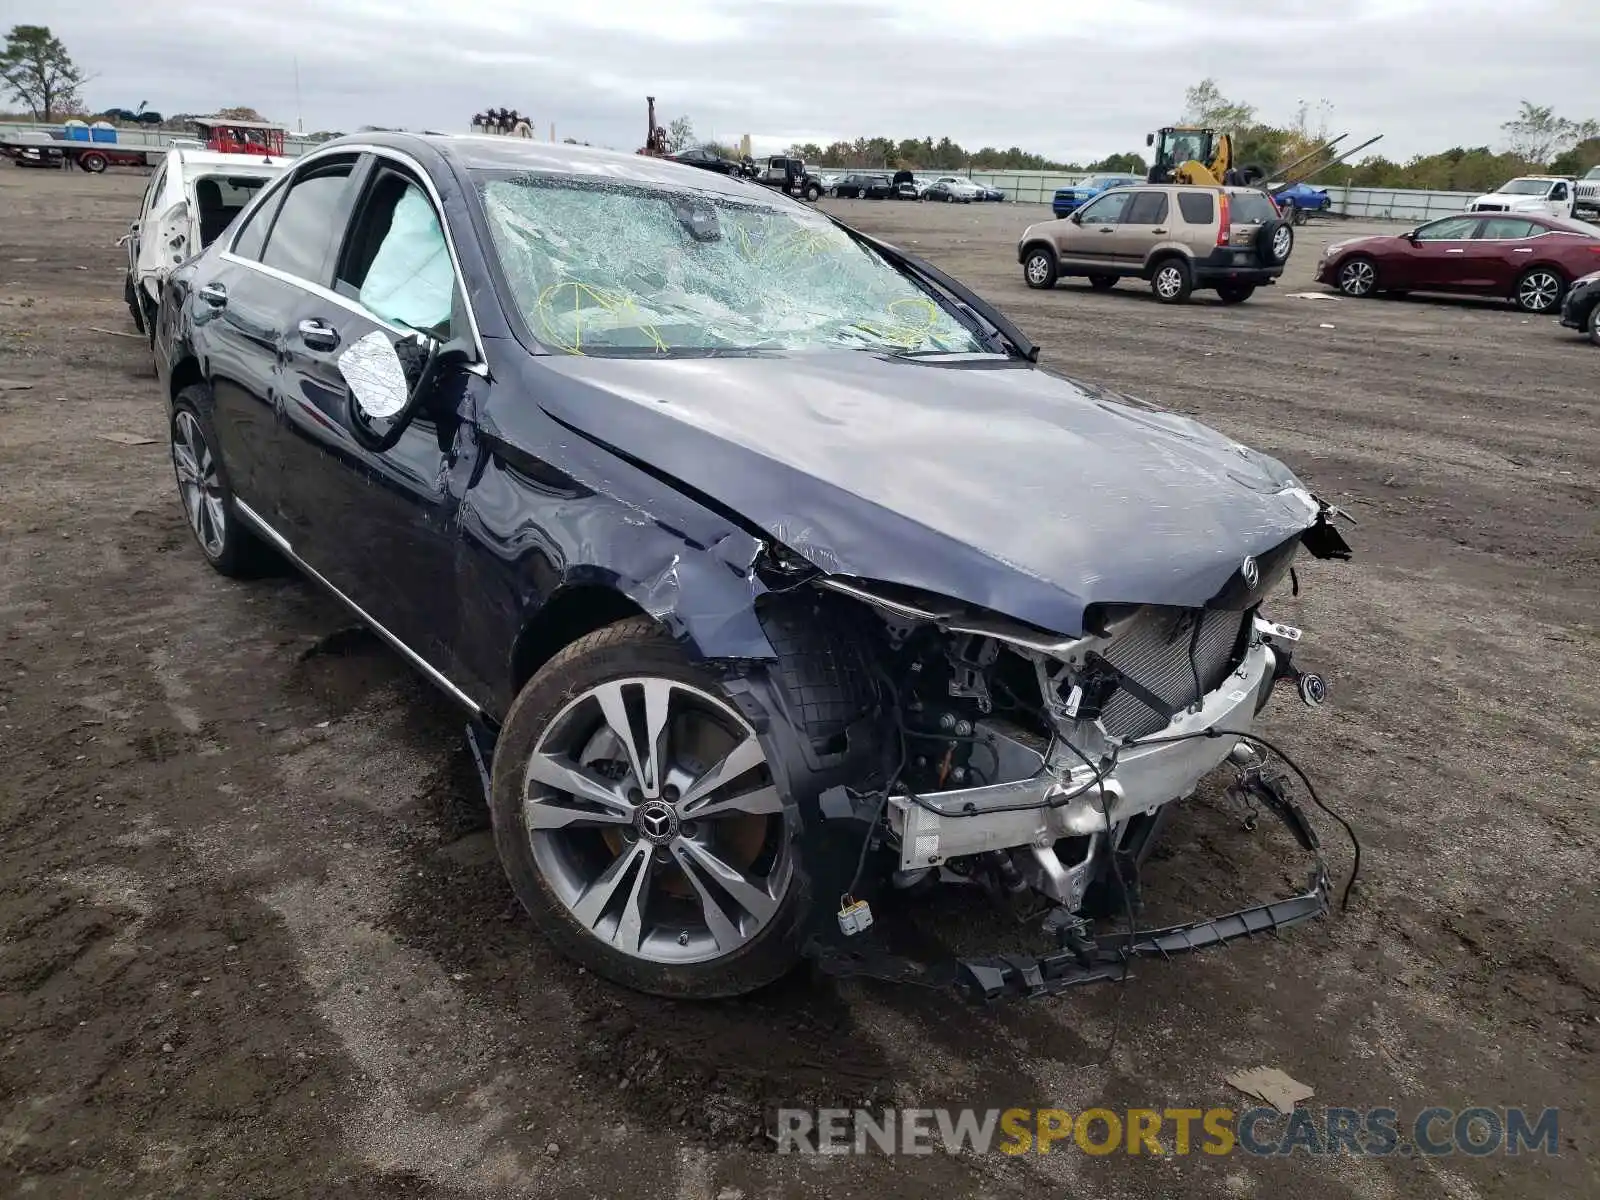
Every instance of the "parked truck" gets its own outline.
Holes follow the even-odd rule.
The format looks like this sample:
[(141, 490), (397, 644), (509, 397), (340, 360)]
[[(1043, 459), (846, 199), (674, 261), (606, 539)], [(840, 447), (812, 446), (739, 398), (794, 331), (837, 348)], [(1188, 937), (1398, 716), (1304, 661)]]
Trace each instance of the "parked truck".
[(1600, 164), (1590, 168), (1586, 174), (1576, 182), (1575, 189), (1574, 215), (1592, 219), (1600, 218)]

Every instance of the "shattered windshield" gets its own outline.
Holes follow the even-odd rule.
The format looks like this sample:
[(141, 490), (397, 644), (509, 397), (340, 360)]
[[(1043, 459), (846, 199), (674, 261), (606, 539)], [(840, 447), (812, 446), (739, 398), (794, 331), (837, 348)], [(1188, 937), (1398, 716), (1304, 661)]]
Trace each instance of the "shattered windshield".
[(516, 305), (536, 338), (545, 345), (577, 354), (654, 353), (854, 348), (902, 354), (979, 353), (990, 349), (935, 298), (866, 247), (812, 210), (716, 193), (484, 172), (478, 178), (492, 240)]

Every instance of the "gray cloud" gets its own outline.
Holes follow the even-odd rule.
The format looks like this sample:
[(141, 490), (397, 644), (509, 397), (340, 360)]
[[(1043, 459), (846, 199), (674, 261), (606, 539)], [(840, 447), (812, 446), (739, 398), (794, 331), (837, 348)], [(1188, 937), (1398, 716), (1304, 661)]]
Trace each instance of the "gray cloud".
[(867, 135), (951, 137), (970, 147), (1019, 145), (1055, 158), (1085, 160), (1143, 146), (1143, 133), (1177, 117), (1185, 87), (1209, 73), (1228, 96), (1253, 103), (1265, 118), (1287, 121), (1299, 101), (1331, 101), (1333, 130), (1387, 135), (1380, 148), (1392, 157), (1500, 141), (1499, 127), (1526, 97), (1574, 118), (1600, 117), (1600, 23), (1589, 0), (1532, 0), (1514, 7), (1475, 0), (1273, 0), (1132, 0), (1019, 4), (977, 0), (682, 0), (666, 7), (637, 0), (598, 0), (590, 14), (566, 5), (354, 0), (274, 0), (270, 7), (220, 10), (200, 0), (154, 0), (118, 13), (86, 0), (51, 0), (48, 11), (16, 19), (47, 21), (94, 78), (86, 90), (90, 104), (193, 112), (244, 103), (294, 125), (294, 63), (299, 60), (301, 109), (307, 131), (372, 124), (464, 130), (470, 114), (487, 105), (513, 105), (563, 135), (630, 150), (643, 140), (645, 92), (656, 94), (663, 119), (688, 113), (700, 134), (730, 140), (747, 131), (768, 144)]

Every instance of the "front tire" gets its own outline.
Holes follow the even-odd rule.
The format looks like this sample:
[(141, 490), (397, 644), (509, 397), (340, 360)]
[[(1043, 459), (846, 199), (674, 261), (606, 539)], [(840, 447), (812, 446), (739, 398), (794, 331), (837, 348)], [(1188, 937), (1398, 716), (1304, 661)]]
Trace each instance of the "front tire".
[(1527, 313), (1542, 315), (1557, 310), (1566, 290), (1566, 281), (1552, 269), (1547, 267), (1534, 267), (1525, 272), (1518, 281), (1514, 293), (1514, 298), (1518, 308)]
[(1222, 302), (1227, 305), (1238, 304), (1248, 300), (1256, 290), (1256, 286), (1252, 284), (1222, 284), (1217, 287), (1217, 293)]
[(273, 553), (237, 518), (226, 468), (213, 448), (214, 440), (202, 414), (211, 408), (209, 388), (202, 384), (185, 387), (176, 397), (169, 425), (171, 455), (185, 518), (208, 563), (222, 575), (244, 579), (260, 575), (275, 565)]
[(696, 663), (651, 619), (638, 616), (601, 629), (568, 646), (529, 680), (507, 715), (494, 758), (491, 800), (496, 845), (513, 889), (537, 926), (560, 951), (617, 984), (663, 996), (709, 998), (744, 994), (782, 977), (797, 964), (810, 900), (798, 866), (797, 817), (779, 794), (756, 733), (725, 694), (717, 677)]
[(1340, 266), (1338, 276), (1338, 286), (1341, 293), (1352, 298), (1364, 298), (1372, 296), (1377, 291), (1378, 279), (1376, 266), (1372, 259), (1362, 256), (1354, 256)]
[(804, 194), (806, 200), (813, 202), (817, 201), (821, 195), (821, 189), (814, 184), (806, 187)]
[(125, 302), (136, 330), (142, 334), (147, 332), (143, 310), (140, 304), (137, 290), (131, 277), (125, 277)]
[(1054, 254), (1047, 248), (1040, 246), (1029, 251), (1024, 260), (1023, 266), (1025, 282), (1031, 288), (1042, 290), (1054, 289), (1058, 276), (1057, 265)]
[(1151, 278), (1152, 291), (1158, 302), (1170, 304), (1186, 303), (1193, 290), (1193, 275), (1185, 259), (1173, 257), (1164, 260), (1157, 265)]
[(1590, 339), (1595, 346), (1600, 347), (1600, 302), (1591, 308), (1588, 322), (1588, 332)]

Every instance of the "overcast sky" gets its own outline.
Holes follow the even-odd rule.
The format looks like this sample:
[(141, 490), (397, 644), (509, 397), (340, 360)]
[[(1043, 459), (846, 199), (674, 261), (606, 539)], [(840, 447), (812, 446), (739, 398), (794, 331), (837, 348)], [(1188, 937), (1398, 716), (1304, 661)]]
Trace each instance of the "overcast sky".
[(7, 21), (48, 23), (94, 80), (84, 89), (90, 106), (201, 112), (246, 104), (293, 128), (350, 130), (365, 124), (465, 131), (472, 113), (489, 106), (515, 107), (558, 134), (630, 151), (643, 143), (646, 92), (656, 96), (661, 121), (688, 114), (701, 138), (753, 134), (758, 152), (854, 136), (951, 137), (968, 147), (1017, 145), (1059, 160), (1086, 161), (1143, 146), (1144, 133), (1180, 116), (1185, 87), (1211, 74), (1227, 97), (1254, 104), (1264, 119), (1286, 123), (1300, 100), (1331, 102), (1331, 131), (1387, 135), (1379, 148), (1395, 159), (1458, 145), (1500, 144), (1500, 128), (1524, 97), (1575, 119), (1600, 116), (1600, 10), (1592, 0), (1243, 0), (766, 0), (604, 0), (557, 4), (541, 0), (283, 0), (220, 6), (208, 0), (147, 0), (121, 8), (97, 0), (6, 0)]

